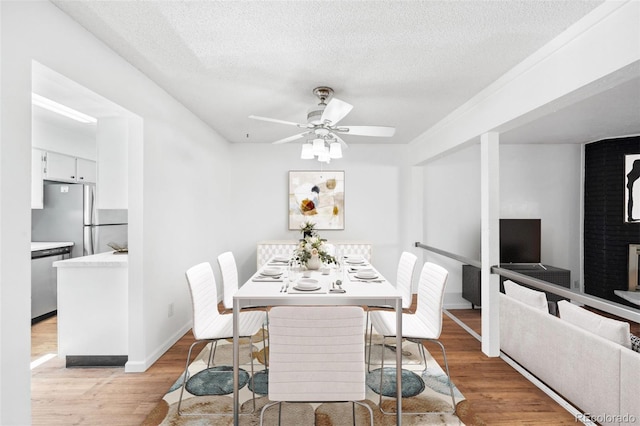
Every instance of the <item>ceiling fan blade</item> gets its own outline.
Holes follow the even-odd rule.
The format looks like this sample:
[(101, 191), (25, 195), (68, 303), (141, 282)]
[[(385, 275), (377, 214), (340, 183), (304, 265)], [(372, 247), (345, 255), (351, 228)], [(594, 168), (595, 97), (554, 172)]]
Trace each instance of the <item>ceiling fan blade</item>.
[(301, 124), (289, 121), (282, 120), (265, 117), (260, 116), (250, 115), (249, 118), (264, 121), (277, 123), (282, 124), (291, 125), (302, 128), (306, 128), (308, 126), (305, 124)]
[(344, 134), (363, 136), (384, 137), (390, 137), (394, 135), (396, 130), (394, 127), (374, 126), (342, 126), (335, 130)]
[(291, 142), (302, 138), (306, 136), (307, 135), (312, 133), (311, 131), (307, 131), (302, 133), (285, 138), (272, 142), (272, 144), (281, 144)]
[(353, 106), (341, 100), (336, 98), (332, 98), (326, 106), (324, 110), (321, 118), (321, 122), (324, 123), (328, 122), (332, 125), (335, 125), (350, 112)]
[(348, 148), (348, 146), (345, 141), (341, 138), (335, 133), (331, 132), (333, 133), (330, 133), (333, 138), (340, 142), (341, 146), (346, 149)]

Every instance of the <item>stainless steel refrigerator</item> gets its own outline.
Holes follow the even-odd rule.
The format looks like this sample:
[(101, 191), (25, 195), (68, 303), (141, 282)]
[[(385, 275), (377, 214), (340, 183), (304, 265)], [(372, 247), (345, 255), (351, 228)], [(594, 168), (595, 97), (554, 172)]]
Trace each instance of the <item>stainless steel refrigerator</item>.
[(128, 217), (126, 209), (97, 209), (95, 204), (96, 188), (94, 184), (81, 184), (49, 183), (44, 185), (44, 209), (32, 209), (32, 241), (72, 241), (74, 245), (71, 256), (76, 257), (100, 253), (114, 250), (106, 244), (114, 243), (120, 246), (127, 246), (128, 236)]

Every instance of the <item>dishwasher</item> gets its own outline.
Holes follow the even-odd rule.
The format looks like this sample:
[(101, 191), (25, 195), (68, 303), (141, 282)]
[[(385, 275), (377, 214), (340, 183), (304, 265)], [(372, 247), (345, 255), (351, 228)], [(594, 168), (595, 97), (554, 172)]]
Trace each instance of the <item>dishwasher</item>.
[(33, 323), (51, 316), (57, 312), (57, 270), (51, 265), (55, 262), (70, 257), (71, 246), (66, 246), (33, 251), (31, 254), (31, 318)]

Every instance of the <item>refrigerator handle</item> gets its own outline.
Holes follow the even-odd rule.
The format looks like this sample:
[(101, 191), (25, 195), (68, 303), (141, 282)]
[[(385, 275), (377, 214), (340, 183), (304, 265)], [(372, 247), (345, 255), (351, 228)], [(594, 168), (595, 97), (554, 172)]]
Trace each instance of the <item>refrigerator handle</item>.
[(95, 227), (91, 226), (84, 226), (84, 239), (83, 244), (84, 248), (83, 252), (83, 256), (91, 255), (95, 253), (94, 242), (94, 235)]
[(84, 195), (83, 199), (84, 207), (84, 225), (93, 225), (95, 220), (95, 186), (91, 184), (84, 184)]

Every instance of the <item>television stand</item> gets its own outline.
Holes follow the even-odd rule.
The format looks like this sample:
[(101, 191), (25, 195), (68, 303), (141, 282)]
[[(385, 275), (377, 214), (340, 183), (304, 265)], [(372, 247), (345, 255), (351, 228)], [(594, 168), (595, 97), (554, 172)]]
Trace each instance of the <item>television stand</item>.
[[(567, 288), (571, 288), (570, 271), (566, 269), (560, 268), (545, 264), (531, 263), (512, 263), (508, 264), (500, 264), (500, 267), (506, 269), (555, 284)], [(477, 306), (481, 306), (481, 269), (470, 265), (462, 265), (462, 296), (471, 303), (473, 309)], [(548, 302), (555, 302), (565, 299), (560, 296), (545, 291)], [(504, 292), (503, 282), (508, 278), (500, 276), (500, 291)], [(516, 280), (512, 280), (515, 282), (526, 287), (533, 288)]]

